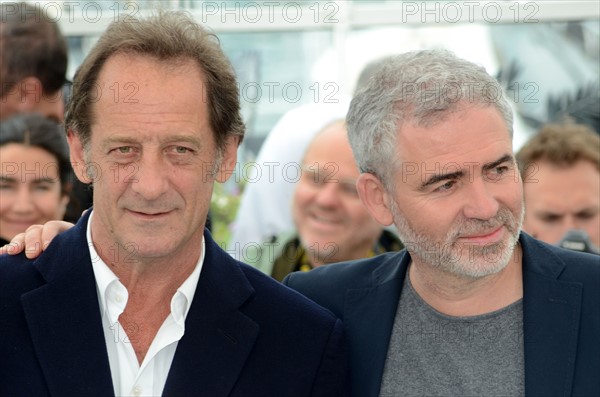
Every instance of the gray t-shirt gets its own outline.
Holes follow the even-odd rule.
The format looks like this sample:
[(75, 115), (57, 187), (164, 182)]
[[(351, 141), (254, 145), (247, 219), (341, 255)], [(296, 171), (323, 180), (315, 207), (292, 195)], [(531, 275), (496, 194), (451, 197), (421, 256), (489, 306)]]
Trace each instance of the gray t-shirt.
[(482, 396), (489, 397), (494, 396), (503, 397), (524, 396), (523, 320), (521, 299), (499, 310), (482, 315), (465, 317), (455, 317), (442, 314), (431, 307), (414, 291), (407, 274), (399, 302), (387, 355), (380, 393), (381, 397), (415, 396), (456, 397)]

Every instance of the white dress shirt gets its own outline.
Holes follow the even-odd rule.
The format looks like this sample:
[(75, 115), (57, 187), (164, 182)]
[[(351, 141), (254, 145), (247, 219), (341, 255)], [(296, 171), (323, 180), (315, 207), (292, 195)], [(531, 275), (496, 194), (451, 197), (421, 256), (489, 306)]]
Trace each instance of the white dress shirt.
[(185, 332), (185, 320), (193, 299), (203, 264), (205, 249), (204, 237), (202, 240), (202, 253), (193, 272), (182, 284), (171, 299), (171, 312), (159, 329), (143, 361), (140, 365), (126, 332), (135, 334), (135, 324), (120, 324), (118, 318), (125, 308), (128, 300), (128, 291), (98, 254), (92, 242), (91, 233), (92, 213), (88, 222), (86, 236), (92, 261), (92, 265), (96, 283), (104, 333), (114, 390), (116, 396), (158, 396), (162, 394), (178, 343)]

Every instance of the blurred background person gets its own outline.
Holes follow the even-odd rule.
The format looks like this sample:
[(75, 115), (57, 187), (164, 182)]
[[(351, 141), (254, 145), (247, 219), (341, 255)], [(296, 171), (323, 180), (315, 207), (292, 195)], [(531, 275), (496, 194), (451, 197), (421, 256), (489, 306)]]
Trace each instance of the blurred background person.
[[(0, 8), (0, 120), (22, 113), (36, 113), (63, 123), (65, 105), (70, 84), (66, 78), (68, 65), (68, 49), (67, 42), (58, 25), (58, 19), (50, 15), (48, 8), (37, 2), (35, 4), (22, 2), (2, 2)], [(92, 197), (90, 187), (73, 177), (71, 195), (72, 199), (67, 208), (65, 219), (75, 223), (83, 210), (92, 206)]]
[(0, 241), (2, 245), (9, 241), (17, 234), (23, 232), (32, 224), (41, 224), (51, 220), (62, 220), (69, 200), (72, 171), (66, 139), (62, 128), (54, 121), (37, 114), (22, 114), (0, 122)]
[(242, 251), (245, 255), (244, 260), (280, 281), (289, 273), (295, 271), (307, 271), (324, 264), (374, 256), (385, 252), (399, 250), (403, 247), (396, 235), (390, 231), (386, 230), (375, 220), (371, 216), (361, 202), (355, 186), (359, 171), (353, 157), (344, 120), (338, 120), (329, 124), (318, 132), (310, 143), (301, 162), (302, 175), (296, 184), (292, 199), (291, 211), (295, 229), (288, 230), (261, 245), (249, 245)]
[(570, 230), (580, 230), (586, 232), (590, 240), (596, 247), (600, 246), (600, 136), (587, 126), (571, 123), (547, 124), (530, 140), (522, 147), (516, 155), (524, 185), (525, 213), (523, 229), (534, 237), (552, 244), (558, 244)]
[(302, 155), (314, 135), (326, 124), (344, 117), (350, 101), (344, 100), (338, 103), (312, 103), (295, 108), (283, 115), (270, 132), (261, 147), (256, 160), (256, 168), (251, 168), (255, 173), (249, 176), (249, 181), (245, 186), (232, 228), (232, 235), (229, 243), (230, 251), (235, 258), (236, 252), (250, 245), (260, 243), (295, 227), (290, 212), (290, 204), (297, 176), (294, 172), (301, 160)]
[(17, 113), (36, 112), (61, 122), (64, 118), (63, 86), (65, 85), (68, 62), (67, 53), (67, 43), (60, 30), (56, 20), (51, 19), (39, 6), (22, 2), (18, 3), (0, 3), (0, 70), (1, 82), (0, 119), (4, 119)]
[[(229, 247), (234, 256), (241, 250), (270, 239), (295, 228), (294, 221), (290, 212), (290, 204), (295, 187), (296, 177), (290, 170), (290, 176), (286, 174), (289, 165), (292, 170), (297, 169), (293, 165), (298, 165), (310, 142), (323, 126), (345, 117), (351, 98), (343, 98), (335, 103), (311, 103), (294, 108), (283, 115), (268, 135), (261, 148), (256, 161), (260, 175), (251, 175), (243, 193), (238, 211), (235, 219)], [(365, 85), (376, 70), (388, 57), (384, 57), (369, 62), (361, 71), (356, 83), (356, 90)], [(274, 170), (270, 175), (269, 167)]]

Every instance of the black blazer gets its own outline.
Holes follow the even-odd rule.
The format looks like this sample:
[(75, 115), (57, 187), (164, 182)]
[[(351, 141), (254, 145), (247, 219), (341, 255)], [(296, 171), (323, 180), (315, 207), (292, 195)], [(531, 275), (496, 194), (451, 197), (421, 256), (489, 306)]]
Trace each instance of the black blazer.
[[(527, 396), (600, 396), (600, 256), (569, 251), (546, 244), (522, 233), (519, 240), (523, 249), (523, 279), (524, 289), (523, 304), (525, 371), (525, 388)], [(410, 256), (405, 250), (398, 253), (387, 253), (374, 258), (320, 267), (307, 273), (293, 273), (284, 280), (285, 284), (297, 290), (331, 311), (343, 320), (350, 353), (350, 368), (352, 395), (359, 397), (378, 396), (395, 315)]]
[[(200, 278), (186, 322), (185, 334), (179, 342), (164, 390), (164, 396), (335, 396), (346, 393), (346, 361), (341, 322), (328, 311), (250, 267), (234, 260), (218, 247), (206, 230), (206, 253)], [(36, 260), (28, 260), (22, 255), (14, 257), (0, 256), (0, 396), (109, 396), (114, 394), (92, 266), (85, 236), (88, 214), (80, 220), (75, 227), (55, 238), (47, 250)]]

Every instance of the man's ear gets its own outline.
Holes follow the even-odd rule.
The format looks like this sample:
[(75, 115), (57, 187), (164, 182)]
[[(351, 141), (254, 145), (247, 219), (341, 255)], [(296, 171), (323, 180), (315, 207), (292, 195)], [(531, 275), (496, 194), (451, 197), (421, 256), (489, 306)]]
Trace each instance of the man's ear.
[(220, 162), (218, 171), (215, 178), (218, 182), (223, 183), (227, 181), (234, 171), (237, 159), (237, 151), (239, 144), (239, 137), (234, 136), (227, 139), (225, 148)]
[(357, 188), (359, 196), (363, 204), (374, 219), (384, 226), (390, 226), (393, 222), (393, 217), (389, 202), (392, 198), (388, 194), (380, 180), (375, 175), (368, 173), (362, 173), (357, 180)]
[(84, 148), (79, 136), (69, 129), (67, 133), (67, 138), (69, 146), (70, 152), (70, 158), (73, 170), (76, 176), (83, 184), (88, 184), (94, 181), (88, 176), (84, 153)]

